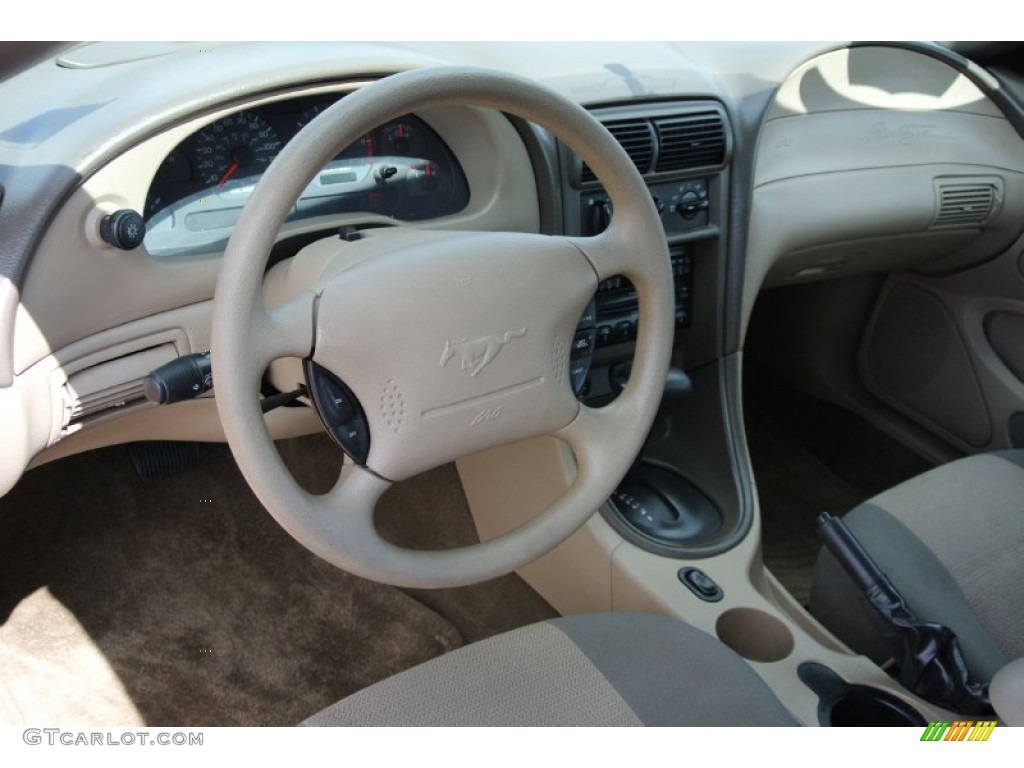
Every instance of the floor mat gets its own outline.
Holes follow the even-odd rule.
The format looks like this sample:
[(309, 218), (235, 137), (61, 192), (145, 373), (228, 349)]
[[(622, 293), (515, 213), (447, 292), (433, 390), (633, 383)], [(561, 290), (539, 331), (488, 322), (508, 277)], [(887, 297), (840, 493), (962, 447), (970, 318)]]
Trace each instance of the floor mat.
[(766, 565), (800, 603), (805, 605), (810, 595), (810, 577), (820, 544), (816, 532), (816, 516), (826, 511), (839, 516), (866, 498), (861, 491), (845, 482), (818, 459), (781, 424), (762, 411), (748, 409), (746, 419), (747, 433), (761, 509), (763, 558)]
[[(255, 500), (224, 446), (204, 445), (202, 467), (180, 475), (144, 482), (135, 475), (123, 446), (62, 460), (29, 472), (0, 505), (0, 694), (26, 719), (57, 725), (291, 725), (360, 688), (472, 640), (555, 615), (553, 609), (517, 577), (511, 575), (477, 587), (429, 592), (404, 591), (354, 577), (320, 561), (286, 535)], [(475, 535), (453, 467), (445, 467), (395, 487), (381, 503), (380, 525), (402, 544), (425, 547), (464, 543)], [(282, 454), (307, 486), (325, 485), (336, 477), (338, 451), (319, 436), (282, 444)]]
[(846, 410), (800, 393), (770, 378), (759, 376), (755, 368), (745, 380), (746, 401), (745, 424), (762, 514), (763, 555), (765, 563), (796, 599), (805, 604), (809, 598), (811, 573), (820, 545), (816, 532), (816, 518), (822, 511), (840, 516), (868, 498), (930, 468), (929, 463)]

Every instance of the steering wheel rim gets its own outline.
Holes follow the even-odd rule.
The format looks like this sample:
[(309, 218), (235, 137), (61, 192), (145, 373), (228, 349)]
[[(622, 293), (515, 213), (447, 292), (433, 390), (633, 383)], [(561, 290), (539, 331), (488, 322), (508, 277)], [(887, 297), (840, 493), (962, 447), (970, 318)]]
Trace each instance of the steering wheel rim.
[[(674, 326), (674, 301), (668, 252), (658, 214), (636, 167), (609, 133), (581, 107), (537, 82), (496, 71), (453, 66), (409, 71), (365, 85), (323, 112), (288, 143), (267, 169), (238, 220), (227, 248), (216, 288), (212, 335), (212, 362), (220, 421), (240, 470), (263, 505), (292, 536), (322, 558), (357, 575), (398, 586), (429, 588), (456, 586), (487, 580), (519, 568), (561, 543), (599, 509), (627, 471), (653, 421), (669, 364)], [(471, 106), (503, 110), (541, 125), (576, 150), (596, 173), (613, 203), (615, 215), (606, 231), (589, 239), (507, 233), (440, 233), (400, 228), (403, 234), (373, 241), (365, 248), (384, 252), (339, 275), (308, 286), (284, 305), (267, 310), (262, 298), (262, 282), (268, 255), (291, 207), (318, 171), (359, 136), (401, 115), (438, 106)], [(392, 436), (387, 411), (365, 408), (372, 443), (365, 467), (346, 464), (336, 486), (324, 496), (308, 495), (293, 479), (274, 448), (259, 407), (258, 385), (269, 362), (282, 357), (311, 358), (327, 367), (348, 366), (345, 381), (364, 405), (375, 401), (381, 385), (377, 369), (394, 370), (395, 342), (361, 316), (404, 279), (408, 303), (431, 301), (409, 291), (435, 270), (444, 284), (470, 285), (463, 274), (480, 275), (470, 292), (429, 304), (437, 321), (417, 323), (415, 343), (398, 344), (412, 359), (384, 386), (408, 388), (409, 414)], [(379, 537), (372, 518), (376, 502), (393, 481), (478, 450), (545, 433), (564, 439), (575, 453), (578, 473), (567, 491), (546, 510), (514, 530), (479, 544), (442, 551), (405, 550)], [(633, 374), (617, 400), (599, 410), (577, 402), (567, 375), (567, 349), (577, 320), (602, 278), (624, 274), (637, 289), (639, 314)], [(505, 335), (504, 347), (490, 359), (487, 372), (436, 361), (459, 329)], [(482, 429), (467, 416), (489, 403), (507, 404), (510, 417)], [(440, 389), (450, 393), (444, 407), (424, 408)], [(528, 369), (538, 373), (526, 384), (507, 385)]]

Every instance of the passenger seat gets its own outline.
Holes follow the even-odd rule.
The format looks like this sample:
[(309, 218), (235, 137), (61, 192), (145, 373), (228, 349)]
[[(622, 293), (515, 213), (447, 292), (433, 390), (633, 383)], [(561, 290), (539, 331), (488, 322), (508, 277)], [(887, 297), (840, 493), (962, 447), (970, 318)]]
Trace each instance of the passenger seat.
[[(957, 634), (972, 680), (987, 683), (1007, 662), (1024, 657), (1024, 497), (1024, 451), (1010, 451), (969, 457), (946, 464), (905, 482), (859, 505), (843, 519), (903, 596), (910, 610), (921, 620), (945, 624)], [(889, 658), (871, 608), (830, 553), (822, 549), (814, 572), (809, 610), (849, 647), (881, 664)]]

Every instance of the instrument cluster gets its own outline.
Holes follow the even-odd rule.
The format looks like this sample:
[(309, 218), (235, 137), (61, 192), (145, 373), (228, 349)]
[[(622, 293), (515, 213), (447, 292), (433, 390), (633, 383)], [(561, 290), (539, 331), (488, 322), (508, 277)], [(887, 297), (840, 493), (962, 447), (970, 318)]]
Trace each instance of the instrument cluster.
[[(162, 161), (149, 189), (143, 214), (147, 225), (146, 248), (154, 256), (178, 256), (222, 250), (253, 188), (284, 145), (321, 112), (342, 98), (334, 94), (298, 98), (245, 109), (222, 117), (181, 141)], [(450, 149), (422, 119), (408, 114), (375, 129), (344, 149), (317, 174), (298, 200), (288, 220), (355, 212), (369, 212), (407, 221), (430, 219), (458, 212), (468, 204), (469, 192), (465, 177)]]

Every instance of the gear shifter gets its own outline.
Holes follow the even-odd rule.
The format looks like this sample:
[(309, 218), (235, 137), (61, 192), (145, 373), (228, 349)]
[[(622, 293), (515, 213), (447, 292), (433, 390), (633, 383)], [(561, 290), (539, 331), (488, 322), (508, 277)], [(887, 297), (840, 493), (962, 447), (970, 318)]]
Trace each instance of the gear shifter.
[(652, 443), (668, 437), (671, 427), (671, 414), (682, 405), (693, 391), (693, 385), (689, 376), (680, 369), (673, 367), (668, 370), (662, 398), (653, 423), (637, 461), (640, 462), (648, 447)]
[(668, 371), (663, 396), (652, 427), (634, 464), (611, 498), (620, 518), (634, 531), (667, 546), (686, 544), (711, 536), (720, 528), (722, 519), (720, 512), (709, 498), (672, 467), (644, 459), (651, 444), (671, 438), (672, 414), (685, 406), (685, 402), (692, 391), (692, 383), (688, 375), (680, 369), (673, 368)]

